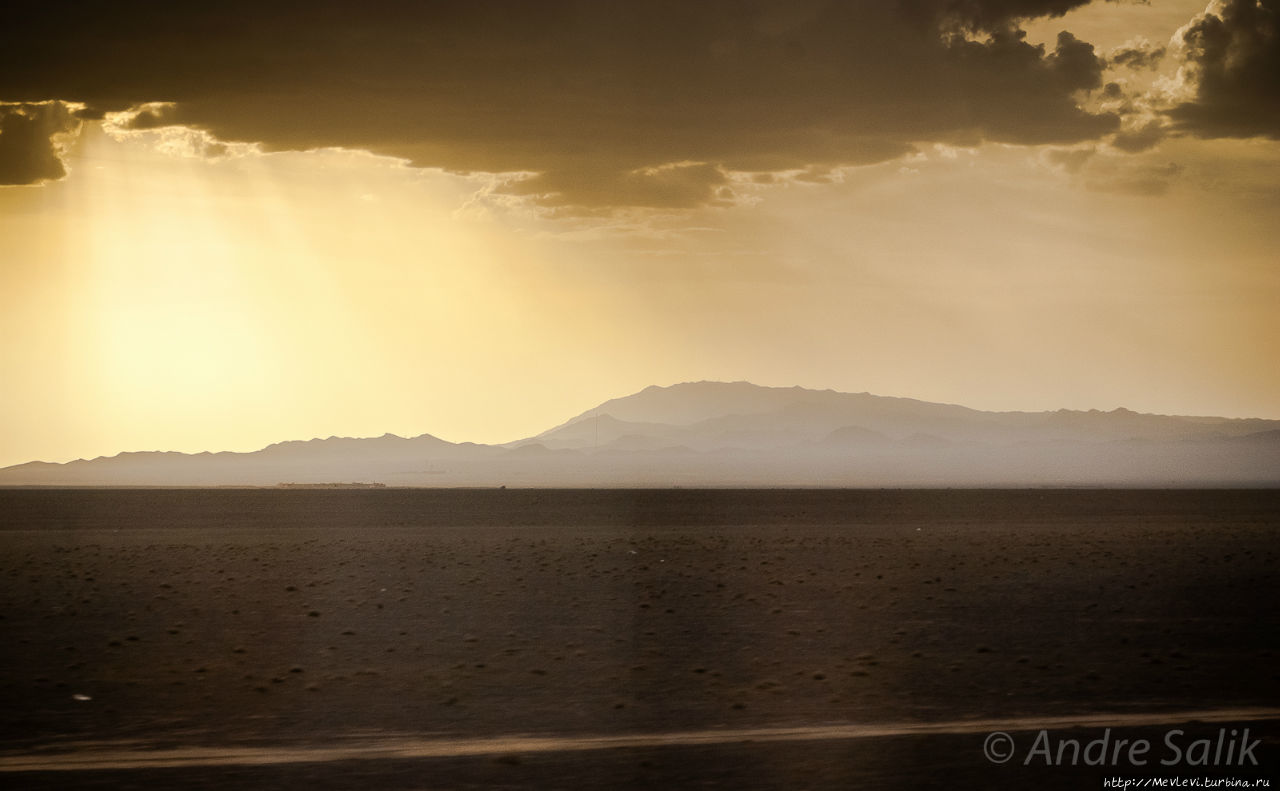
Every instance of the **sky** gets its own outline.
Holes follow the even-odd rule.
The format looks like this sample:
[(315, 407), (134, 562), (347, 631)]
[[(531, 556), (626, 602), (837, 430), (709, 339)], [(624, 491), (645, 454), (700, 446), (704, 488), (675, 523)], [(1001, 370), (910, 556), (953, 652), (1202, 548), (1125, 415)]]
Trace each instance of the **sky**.
[(995, 410), (1102, 409), (1280, 419), (1280, 233), (1280, 0), (888, 0), (873, 2), (375, 2), (46, 2), (9, 10), (0, 35), (0, 465), (150, 450), (253, 450), (277, 441), (315, 437), (433, 434), (451, 441), (506, 442), (537, 433), (602, 402), (656, 384), (719, 379), (904, 396)]

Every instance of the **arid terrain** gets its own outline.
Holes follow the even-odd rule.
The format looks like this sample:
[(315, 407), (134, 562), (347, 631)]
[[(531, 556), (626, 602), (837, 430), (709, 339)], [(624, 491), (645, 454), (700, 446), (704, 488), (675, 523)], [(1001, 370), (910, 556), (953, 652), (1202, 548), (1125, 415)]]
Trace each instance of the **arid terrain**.
[(603, 788), (1100, 788), (1103, 776), (1177, 776), (1177, 771), (996, 764), (982, 757), (989, 731), (1136, 734), (1157, 742), (1169, 726), (1216, 736), (1220, 722), (1262, 738), (1258, 766), (1228, 771), (1221, 777), (1270, 778), (1280, 766), (1280, 491), (423, 490), (17, 489), (0, 491), (0, 786), (12, 787)]

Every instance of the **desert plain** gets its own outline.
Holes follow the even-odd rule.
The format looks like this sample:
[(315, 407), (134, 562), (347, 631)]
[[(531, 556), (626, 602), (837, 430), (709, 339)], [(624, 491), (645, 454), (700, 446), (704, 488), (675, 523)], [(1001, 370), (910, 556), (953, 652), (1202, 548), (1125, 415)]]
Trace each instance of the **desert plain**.
[[(1274, 778), (1280, 763), (1280, 492), (1272, 490), (602, 490), (387, 489), (11, 489), (0, 492), (0, 781), (5, 788), (788, 788), (1102, 788), (1106, 777)], [(1147, 739), (1157, 746), (1148, 765), (1050, 766), (1023, 760), (1041, 728), (1063, 738)], [(1258, 766), (1158, 766), (1159, 744), (1172, 727), (1191, 740), (1249, 728)], [(984, 757), (984, 741), (994, 730), (1010, 733), (1019, 752), (1003, 764)]]

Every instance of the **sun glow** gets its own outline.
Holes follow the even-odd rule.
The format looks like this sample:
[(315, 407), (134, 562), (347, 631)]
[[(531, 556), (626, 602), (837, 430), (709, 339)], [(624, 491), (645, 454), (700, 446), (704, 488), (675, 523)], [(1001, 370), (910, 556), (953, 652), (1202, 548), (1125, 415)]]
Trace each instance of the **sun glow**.
[[(157, 447), (205, 448), (208, 419), (243, 426), (247, 439), (229, 446), (259, 447), (263, 421), (279, 421), (279, 438), (340, 423), (369, 405), (369, 383), (406, 344), (446, 337), (465, 354), (471, 344), (493, 341), (481, 334), (452, 337), (450, 333), (479, 302), (488, 272), (477, 260), (486, 253), (446, 224), (432, 221), (434, 205), (414, 200), (416, 217), (406, 216), (407, 201), (385, 200), (387, 190), (424, 190), (407, 171), (364, 155), (340, 152), (282, 155), (251, 154), (213, 159), (191, 156), (157, 133), (112, 135), (97, 125), (87, 125), (72, 160), (78, 178), (68, 185), (75, 222), (69, 275), (76, 281), (71, 316), (80, 359), (90, 363), (79, 379), (98, 421), (135, 427)], [(316, 401), (330, 412), (348, 412), (341, 420), (310, 420), (280, 407), (291, 400)], [(439, 342), (419, 346), (420, 357), (440, 356)]]
[(79, 309), (86, 343), (93, 348), (84, 356), (97, 364), (95, 392), (105, 410), (133, 422), (150, 415), (156, 419), (179, 404), (196, 416), (211, 410), (234, 410), (271, 393), (271, 338), (254, 306), (252, 267), (259, 263), (248, 250), (228, 206), (219, 203), (209, 163), (178, 156), (156, 156), (144, 140), (113, 140), (99, 128), (90, 126), (82, 140), (81, 182), (77, 187), (82, 248), (77, 257), (82, 284)]
[(12, 413), (38, 414), (46, 408), (62, 422), (42, 431), (66, 440), (58, 460), (130, 450), (254, 450), (272, 441), (311, 436), (435, 433), (456, 440), (507, 441), (563, 415), (562, 391), (551, 384), (525, 395), (518, 384), (545, 376), (551, 364), (558, 378), (592, 382), (591, 397), (612, 393), (599, 360), (621, 367), (633, 362), (617, 353), (628, 341), (617, 325), (627, 307), (581, 291), (582, 262), (547, 252), (555, 247), (496, 221), (472, 200), (485, 186), (463, 176), (410, 169), (396, 160), (343, 150), (267, 154), (245, 146), (213, 157), (209, 138), (176, 127), (135, 133), (86, 122), (68, 157), (75, 177), (35, 191), (6, 194), (28, 214), (21, 242), (33, 249), (3, 273), (11, 284), (28, 290), (24, 311), (4, 318), (28, 340), (7, 354), (58, 362), (45, 368), (63, 379), (54, 389), (66, 403), (49, 406), (50, 383), (30, 380), (2, 396)]

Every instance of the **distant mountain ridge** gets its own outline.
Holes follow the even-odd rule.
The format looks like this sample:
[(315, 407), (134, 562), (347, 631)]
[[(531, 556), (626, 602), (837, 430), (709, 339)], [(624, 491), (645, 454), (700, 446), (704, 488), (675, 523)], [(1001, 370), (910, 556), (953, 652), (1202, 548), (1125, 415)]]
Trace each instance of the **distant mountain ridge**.
[(606, 402), (540, 434), (501, 445), (448, 442), (426, 433), (417, 437), (331, 438), (280, 442), (251, 453), (134, 452), (61, 464), (33, 462), (0, 469), (0, 485), (264, 485), (360, 482), (400, 486), (1066, 486), (1280, 486), (1280, 420), (1141, 414), (1123, 408), (1110, 411), (988, 412), (957, 405), (859, 393), (759, 386), (744, 382), (694, 382), (651, 388)]
[(897, 440), (916, 435), (930, 435), (954, 441), (1009, 441), (1154, 439), (1198, 439), (1247, 435), (1280, 427), (1280, 421), (1140, 414), (1123, 408), (1108, 412), (1059, 410), (1055, 412), (987, 412), (956, 405), (933, 403), (914, 399), (792, 388), (769, 388), (744, 383), (699, 382), (648, 388), (635, 394), (607, 402), (529, 440), (560, 447), (581, 447), (588, 422), (604, 420), (606, 438), (631, 425), (650, 433), (691, 441), (705, 449), (734, 444), (726, 435), (788, 432), (795, 441), (817, 441), (834, 431), (855, 428), (876, 432)]

